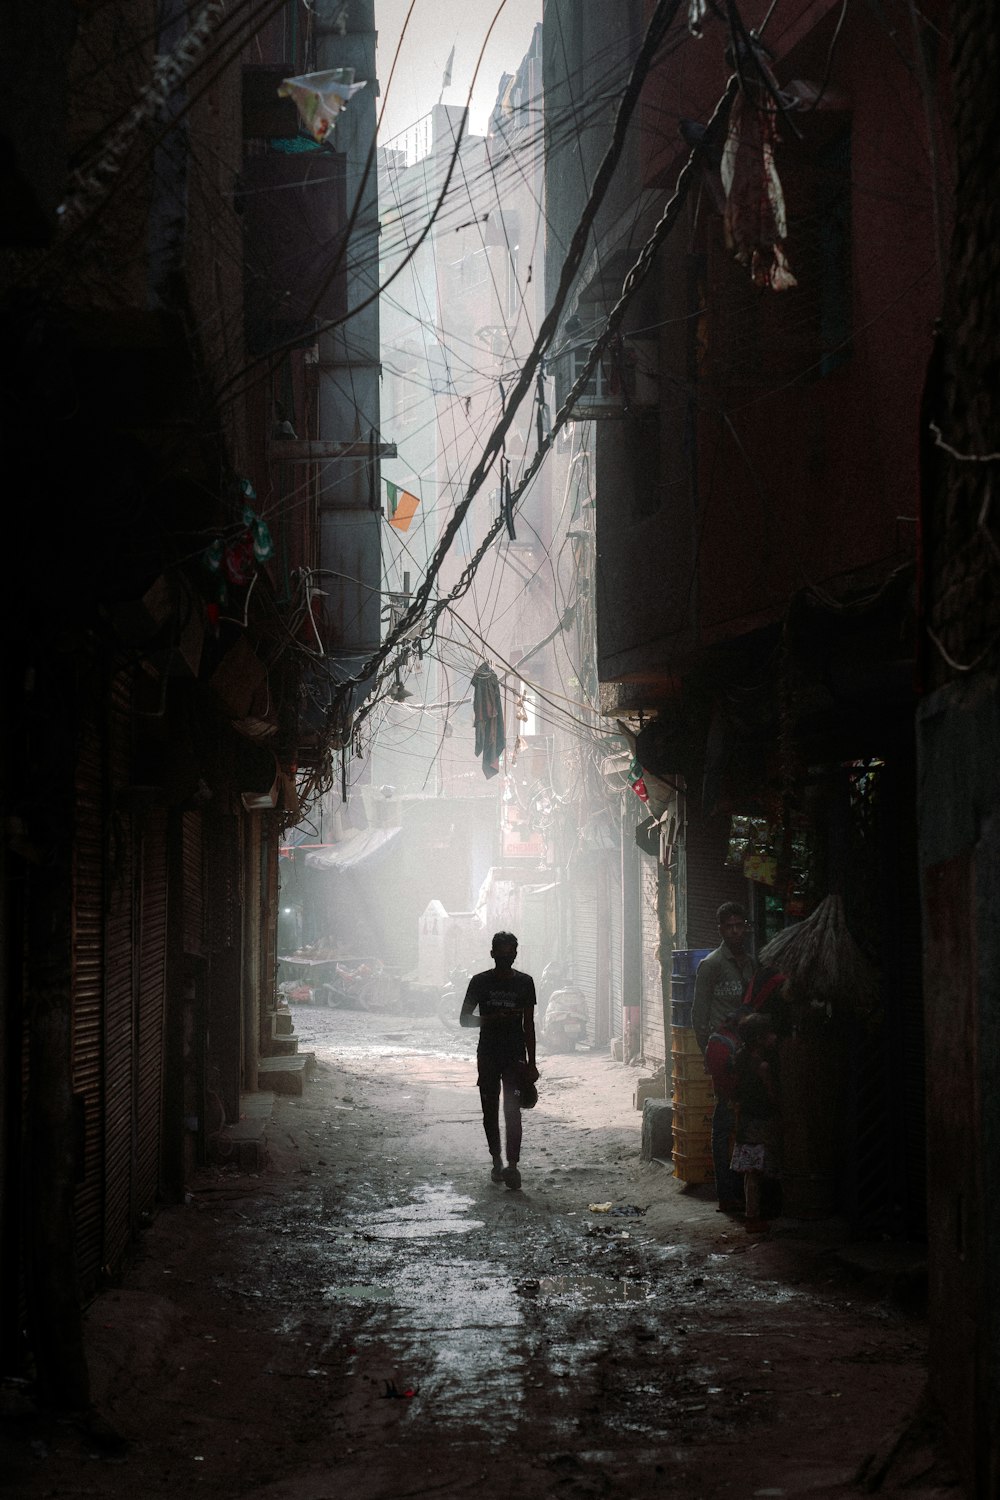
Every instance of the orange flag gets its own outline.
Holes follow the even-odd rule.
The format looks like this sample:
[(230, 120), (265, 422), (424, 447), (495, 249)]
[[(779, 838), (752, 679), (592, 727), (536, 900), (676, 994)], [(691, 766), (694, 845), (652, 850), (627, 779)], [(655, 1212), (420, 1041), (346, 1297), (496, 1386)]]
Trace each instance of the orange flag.
[(388, 505), (388, 517), (391, 525), (403, 532), (407, 531), (420, 502), (419, 498), (393, 484), (387, 480), (386, 485)]

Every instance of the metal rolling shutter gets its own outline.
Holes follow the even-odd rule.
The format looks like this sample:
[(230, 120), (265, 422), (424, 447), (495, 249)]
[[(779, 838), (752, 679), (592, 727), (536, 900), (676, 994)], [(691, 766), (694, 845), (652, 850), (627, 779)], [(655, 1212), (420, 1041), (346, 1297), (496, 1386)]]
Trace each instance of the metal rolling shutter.
[(238, 1118), (240, 1089), (254, 1086), (259, 1045), (254, 1029), (256, 982), (259, 962), (252, 957), (251, 945), (258, 941), (257, 896), (259, 881), (252, 878), (253, 849), (259, 854), (259, 841), (253, 838), (253, 828), (262, 815), (245, 813), (217, 815), (205, 822), (205, 894), (211, 915), (207, 946), (210, 951), (210, 978), (207, 1011), (212, 1063), (217, 1071), (216, 1081), (228, 1119)]
[(134, 1205), (137, 1214), (147, 1211), (155, 1200), (159, 1183), (162, 1118), (162, 1099), (167, 939), (167, 818), (165, 809), (153, 809), (148, 816), (143, 830), (139, 908), (138, 969), (138, 1082), (136, 1175)]
[(886, 1078), (893, 1079), (897, 1058), (900, 1097), (893, 1101), (893, 1112), (900, 1121), (903, 1136), (898, 1155), (899, 1176), (893, 1186), (903, 1199), (906, 1232), (912, 1239), (926, 1236), (927, 1202), (927, 1139), (925, 1028), (923, 993), (923, 938), (916, 824), (917, 792), (913, 759), (904, 752), (898, 764), (887, 767), (887, 794), (882, 839), (882, 885), (890, 904), (891, 939), (884, 969), (896, 977), (895, 1009), (900, 1021), (899, 1051), (894, 1043), (892, 1019), (886, 1016)]
[(103, 1264), (112, 1269), (119, 1267), (131, 1237), (133, 1156), (135, 1132), (135, 1090), (136, 1036), (135, 1032), (136, 870), (133, 818), (123, 807), (120, 794), (128, 785), (130, 741), (130, 683), (123, 673), (113, 681), (109, 717), (108, 766), (114, 812), (108, 830), (107, 897), (105, 944), (104, 1130), (105, 1138), (105, 1199)]
[(901, 757), (901, 763), (889, 763), (881, 774), (877, 805), (877, 845), (868, 856), (875, 864), (881, 928), (884, 1022), (875, 1032), (857, 1025), (851, 1028), (845, 1133), (849, 1148), (845, 1187), (848, 1213), (853, 1221), (882, 1232), (918, 1238), (926, 1234), (926, 1100), (922, 971), (922, 940), (914, 811), (916, 795), (911, 764)]
[(75, 782), (75, 805), (73, 857), (72, 1010), (72, 1085), (78, 1104), (82, 1138), (75, 1209), (78, 1263), (84, 1293), (94, 1288), (102, 1258), (103, 1183), (102, 1074), (102, 1026), (104, 991), (104, 933), (103, 882), (104, 874), (102, 764), (100, 740), (93, 722), (82, 723)]
[(606, 1049), (610, 1032), (610, 959), (608, 897), (608, 881), (603, 864), (597, 879), (597, 905), (598, 915), (597, 938), (597, 961), (593, 1023), (589, 1031), (589, 1039), (592, 1045), (602, 1050)]
[(641, 971), (641, 1016), (642, 1054), (646, 1064), (662, 1063), (665, 1058), (662, 980), (660, 956), (660, 941), (659, 890), (660, 866), (656, 859), (646, 856), (640, 859)]
[(729, 833), (729, 820), (724, 817), (707, 820), (701, 817), (696, 798), (688, 797), (687, 802), (685, 869), (687, 930), (685, 946), (691, 948), (714, 948), (720, 943), (716, 915), (719, 906), (726, 901), (736, 901), (748, 907), (748, 883), (741, 871), (726, 868), (725, 863)]
[(574, 876), (572, 890), (572, 981), (583, 993), (586, 999), (588, 1018), (587, 1042), (593, 1044), (596, 1032), (598, 977), (598, 915), (597, 882), (594, 869), (590, 866)]
[(610, 1023), (610, 1039), (621, 1039), (623, 1034), (623, 975), (624, 967), (622, 889), (620, 861), (613, 870), (608, 883)]
[(183, 895), (183, 945), (185, 953), (201, 956), (204, 946), (205, 898), (203, 863), (203, 815), (195, 810), (183, 813), (182, 834)]
[(252, 814), (244, 821), (246, 858), (244, 925), (244, 981), (240, 996), (243, 1013), (243, 1076), (254, 1076), (261, 1050), (261, 1032), (264, 1008), (261, 1003), (261, 991), (264, 923), (263, 916), (262, 814)]
[(262, 825), (262, 886), (263, 890), (261, 914), (262, 930), (262, 1000), (266, 1016), (262, 1018), (269, 1030), (270, 1023), (266, 1019), (274, 1008), (277, 970), (276, 922), (279, 900), (278, 851), (279, 841), (279, 826), (276, 818), (268, 818)]

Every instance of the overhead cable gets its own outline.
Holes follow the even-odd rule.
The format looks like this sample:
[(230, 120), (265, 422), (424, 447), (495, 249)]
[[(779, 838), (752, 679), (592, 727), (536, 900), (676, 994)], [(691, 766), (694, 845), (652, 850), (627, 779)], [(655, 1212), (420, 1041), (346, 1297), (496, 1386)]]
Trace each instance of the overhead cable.
[[(657, 251), (673, 227), (690, 190), (704, 146), (713, 143), (725, 128), (740, 83), (737, 74), (732, 75), (709, 120), (701, 143), (690, 152), (660, 218), (624, 280), (622, 292), (590, 350), (580, 374), (555, 417), (543, 446), (536, 451), (511, 498), (514, 507), (533, 479), (563, 425), (568, 421), (604, 350), (619, 328), (631, 299), (647, 277)], [(346, 696), (376, 673), (398, 645), (404, 632), (410, 633), (421, 618), (434, 578), (479, 486), (512, 417), (516, 401), (522, 399), (541, 356), (537, 344), (522, 376), (469, 486), (465, 499), (457, 504), (432, 563), (408, 611), (359, 673), (341, 683), (328, 717), (332, 725), (346, 711)], [(456, 585), (430, 609), (422, 634), (432, 636), (440, 615), (467, 592), (485, 555), (505, 525), (504, 515), (496, 517)], [(551, 337), (550, 319), (554, 325), (564, 300), (568, 255), (556, 300), (538, 338)], [(594, 195), (607, 186), (602, 175), (618, 136), (618, 130), (597, 175), (588, 210), (593, 204)], [(587, 216), (585, 211), (571, 245), (571, 253)], [(376, 688), (393, 670), (392, 666), (376, 678)], [(367, 705), (359, 711), (358, 722), (362, 722), (371, 708)]]
[[(552, 339), (584, 255), (589, 235), (624, 147), (627, 129), (652, 62), (679, 8), (681, 0), (659, 0), (619, 104), (610, 144), (596, 174), (589, 198), (572, 237), (563, 265), (556, 294), (502, 414), (470, 479), (464, 499), (457, 504), (412, 603), (397, 626), (354, 676), (346, 681), (330, 711), (330, 725), (344, 718), (346, 691), (353, 691), (371, 679), (395, 648), (402, 635), (421, 620), (440, 568), (474, 499), (501, 450), (504, 438), (526, 393), (532, 386), (537, 368)], [(517, 485), (520, 496), (542, 460), (539, 453)], [(503, 515), (493, 522), (488, 535), (490, 543), (505, 523)], [(483, 546), (476, 553), (476, 567), (486, 551)], [(476, 569), (466, 569), (470, 583)], [(542, 453), (552, 445), (552, 432)], [(596, 353), (592, 353), (594, 365), (601, 350)], [(441, 600), (435, 614), (445, 606)]]

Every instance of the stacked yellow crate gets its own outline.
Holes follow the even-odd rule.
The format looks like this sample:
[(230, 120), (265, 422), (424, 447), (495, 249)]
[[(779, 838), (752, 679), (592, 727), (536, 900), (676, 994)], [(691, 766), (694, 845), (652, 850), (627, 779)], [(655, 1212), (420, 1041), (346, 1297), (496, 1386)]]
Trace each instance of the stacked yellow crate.
[(712, 1181), (714, 1176), (711, 1147), (711, 1123), (714, 1100), (712, 1081), (705, 1073), (703, 1059), (692, 1028), (674, 1028), (672, 1034), (673, 1126), (673, 1159), (675, 1176), (688, 1183), (698, 1184)]
[(671, 1015), (671, 1055), (673, 1110), (673, 1150), (674, 1176), (687, 1183), (698, 1184), (712, 1181), (714, 1177), (711, 1147), (711, 1127), (714, 1104), (714, 1092), (711, 1077), (707, 1075), (691, 1021), (696, 966), (709, 950), (675, 950), (673, 956)]

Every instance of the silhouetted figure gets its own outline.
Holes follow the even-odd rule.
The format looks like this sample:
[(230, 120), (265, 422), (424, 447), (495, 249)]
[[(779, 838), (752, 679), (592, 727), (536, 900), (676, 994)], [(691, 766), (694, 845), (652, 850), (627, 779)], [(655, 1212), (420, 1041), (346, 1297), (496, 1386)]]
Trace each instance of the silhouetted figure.
[[(479, 1086), (487, 1143), (493, 1160), (492, 1179), (516, 1190), (521, 1184), (519, 1163), (522, 1135), (519, 1087), (524, 1079), (533, 1082), (538, 1079), (534, 1014), (537, 999), (532, 976), (512, 968), (519, 946), (515, 935), (500, 931), (494, 935), (491, 948), (494, 967), (471, 977), (460, 1014), (460, 1025), (480, 1028), (477, 1056)], [(499, 1104), (502, 1087), (507, 1165), (503, 1165), (499, 1121)]]

